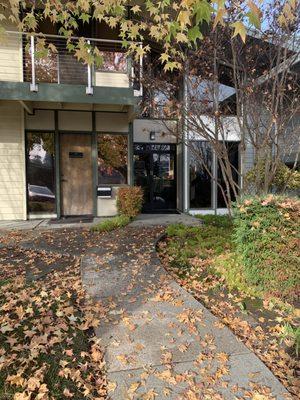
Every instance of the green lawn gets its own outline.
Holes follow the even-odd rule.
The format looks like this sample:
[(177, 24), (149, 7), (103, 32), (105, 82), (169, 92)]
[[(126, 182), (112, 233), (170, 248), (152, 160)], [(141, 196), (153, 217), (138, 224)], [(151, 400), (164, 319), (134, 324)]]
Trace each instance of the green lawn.
[(95, 232), (99, 232), (99, 233), (112, 231), (116, 229), (124, 227), (130, 223), (132, 219), (130, 217), (123, 215), (119, 215), (114, 217), (106, 219), (93, 226), (92, 226), (91, 230)]
[[(181, 277), (191, 274), (192, 272), (196, 273), (200, 268), (202, 273), (207, 272), (211, 272), (214, 267), (214, 263), (217, 257), (231, 250), (232, 246), (232, 242), (231, 238), (232, 232), (232, 221), (226, 216), (203, 215), (199, 216), (205, 225), (197, 227), (188, 227), (181, 224), (175, 224), (168, 227), (166, 232), (169, 239), (165, 249), (166, 253), (169, 257), (171, 266), (176, 268)], [(194, 261), (197, 261), (198, 267), (195, 268)], [(200, 264), (203, 264), (201, 269)]]

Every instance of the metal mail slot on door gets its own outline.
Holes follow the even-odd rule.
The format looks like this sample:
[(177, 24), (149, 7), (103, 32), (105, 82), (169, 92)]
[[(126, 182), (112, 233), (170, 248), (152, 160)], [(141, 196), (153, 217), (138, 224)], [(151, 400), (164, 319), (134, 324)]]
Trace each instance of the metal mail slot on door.
[(112, 188), (110, 187), (97, 187), (97, 197), (100, 198), (111, 198), (112, 196)]
[(69, 158), (83, 158), (84, 154), (85, 153), (79, 152), (69, 152)]

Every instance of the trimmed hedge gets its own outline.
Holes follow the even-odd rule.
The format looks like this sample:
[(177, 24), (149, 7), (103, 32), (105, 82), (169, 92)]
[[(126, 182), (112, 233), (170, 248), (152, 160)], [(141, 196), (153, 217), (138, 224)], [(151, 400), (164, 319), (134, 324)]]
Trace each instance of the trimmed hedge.
[(265, 197), (257, 197), (246, 199), (236, 205), (235, 212), (233, 240), (236, 245), (236, 252), (242, 266), (244, 278), (248, 284), (256, 286), (264, 293), (270, 293), (280, 297), (287, 297), (291, 299), (297, 296), (300, 286), (300, 201), (296, 199), (282, 197), (271, 195)]
[(143, 192), (141, 188), (137, 186), (129, 187), (123, 187), (119, 189), (118, 193), (117, 202), (117, 206), (119, 214), (132, 218), (136, 217), (140, 213), (142, 208), (143, 198)]

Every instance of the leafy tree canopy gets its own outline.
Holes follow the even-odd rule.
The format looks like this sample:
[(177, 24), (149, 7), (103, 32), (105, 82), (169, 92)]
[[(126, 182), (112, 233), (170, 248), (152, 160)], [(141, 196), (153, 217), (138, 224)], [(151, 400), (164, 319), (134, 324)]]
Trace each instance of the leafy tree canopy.
[[(26, 1), (10, 0), (2, 1), (0, 3), (0, 31), (4, 29), (5, 23), (9, 22), (17, 25), (19, 30), (28, 32), (37, 31), (39, 20), (49, 18), (52, 23), (60, 25), (59, 34), (67, 38), (75, 35), (79, 22), (88, 23), (92, 20), (105, 23), (111, 28), (119, 28), (119, 34), (125, 48), (138, 57), (150, 50), (149, 40), (159, 44), (161, 48), (161, 60), (167, 70), (181, 68), (186, 48), (196, 46), (197, 42), (203, 37), (203, 26), (209, 26), (214, 30), (218, 24), (230, 26), (233, 36), (238, 36), (245, 42), (247, 27), (252, 26), (260, 29), (263, 5), (263, 0), (215, 0), (211, 1), (207, 0), (135, 0), (80, 0), (76, 1), (56, 0), (30, 0)], [(278, 20), (283, 25), (295, 17), (299, 0), (283, 0)], [(143, 43), (142, 47), (137, 43)], [(87, 62), (91, 62), (90, 58)]]

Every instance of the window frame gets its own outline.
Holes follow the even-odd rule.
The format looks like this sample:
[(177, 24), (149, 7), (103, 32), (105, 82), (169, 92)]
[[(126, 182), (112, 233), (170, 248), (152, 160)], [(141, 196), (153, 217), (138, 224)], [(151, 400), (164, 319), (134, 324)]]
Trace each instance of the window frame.
[[(211, 180), (211, 207), (191, 207), (190, 191), (191, 187), (190, 176), (191, 154), (190, 148), (188, 146), (188, 166), (189, 176), (187, 185), (188, 197), (188, 209), (192, 211), (197, 211), (202, 210), (204, 211), (224, 209), (224, 207), (218, 207), (218, 192), (219, 188), (217, 183), (218, 179), (218, 175), (219, 171), (217, 158), (213, 149), (212, 150), (212, 173), (213, 177)], [(240, 140), (229, 140), (225, 142), (232, 143), (236, 143), (238, 151), (238, 171), (241, 172), (241, 164), (242, 162), (241, 157), (240, 144), (241, 144)], [(199, 142), (203, 141), (204, 142), (209, 142), (206, 140), (190, 140), (190, 142)], [(239, 174), (238, 179), (238, 183), (241, 184), (240, 180), (241, 178)]]
[[(57, 169), (57, 162), (56, 145), (57, 139), (56, 130), (52, 129), (24, 129), (24, 139), (25, 161), (25, 182), (26, 204), (26, 211), (27, 217), (31, 215), (32, 216), (36, 217), (45, 215), (53, 217), (56, 217), (58, 213), (58, 196), (59, 196), (58, 192), (56, 179)], [(54, 211), (50, 212), (44, 211), (29, 211), (29, 204), (28, 181), (28, 170), (29, 166), (28, 159), (28, 150), (29, 152), (28, 144), (27, 135), (31, 133), (36, 133), (34, 134), (42, 133), (40, 134), (47, 133), (53, 135), (54, 149), (54, 157), (53, 172), (54, 188), (55, 192), (54, 193), (55, 197), (54, 206)]]
[[(206, 210), (210, 210), (214, 208), (214, 180), (212, 177), (210, 180), (211, 188), (210, 203), (211, 205), (207, 207), (191, 207), (191, 187), (190, 170), (192, 158), (191, 151), (189, 147), (188, 158), (188, 166), (189, 170), (188, 179), (189, 191), (188, 189), (189, 209), (192, 210), (197, 210), (201, 209)], [(211, 172), (214, 177), (214, 152), (212, 148), (211, 150), (211, 164), (212, 168)], [(210, 143), (206, 140), (191, 140), (190, 143), (199, 142), (204, 142), (209, 144)]]

